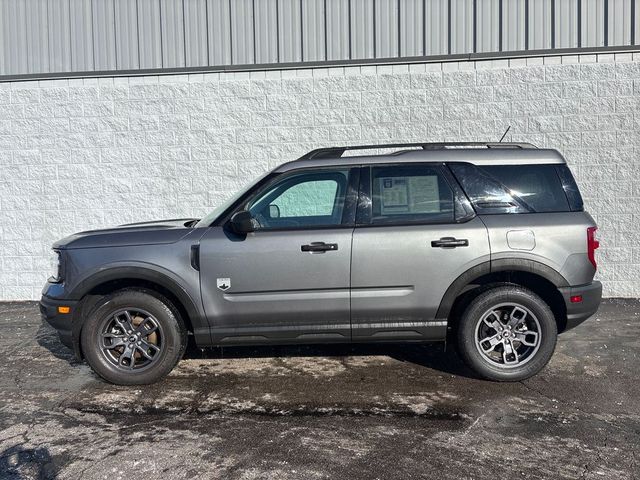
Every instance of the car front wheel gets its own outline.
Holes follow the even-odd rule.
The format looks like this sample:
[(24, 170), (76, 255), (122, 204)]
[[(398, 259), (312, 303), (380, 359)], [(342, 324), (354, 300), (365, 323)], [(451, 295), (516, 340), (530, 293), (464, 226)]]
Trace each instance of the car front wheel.
[(94, 371), (102, 378), (112, 383), (122, 385), (136, 385), (153, 383), (167, 375), (174, 367), (182, 356), (186, 347), (187, 335), (178, 313), (168, 300), (151, 292), (140, 290), (122, 290), (102, 298), (90, 313), (83, 326), (81, 334), (81, 345), (87, 361)]
[(538, 295), (522, 287), (509, 285), (489, 289), (472, 300), (463, 313), (458, 330), (458, 347), (463, 360), (478, 374), (484, 378), (497, 381), (520, 381), (535, 375), (548, 363), (554, 351), (557, 338), (557, 325), (553, 314), (549, 307)]

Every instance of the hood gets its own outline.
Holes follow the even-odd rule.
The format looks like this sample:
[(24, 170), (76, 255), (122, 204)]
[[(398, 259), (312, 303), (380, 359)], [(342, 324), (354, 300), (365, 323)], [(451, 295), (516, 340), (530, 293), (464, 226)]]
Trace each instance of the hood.
[(152, 245), (173, 243), (179, 240), (191, 231), (196, 219), (192, 218), (184, 218), (128, 224), (106, 229), (92, 230), (76, 233), (54, 243), (53, 249), (94, 248), (142, 245)]

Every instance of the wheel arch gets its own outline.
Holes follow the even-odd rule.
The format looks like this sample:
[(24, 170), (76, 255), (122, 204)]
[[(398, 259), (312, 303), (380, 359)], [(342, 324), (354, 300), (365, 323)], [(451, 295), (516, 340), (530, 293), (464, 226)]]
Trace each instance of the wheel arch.
[[(83, 357), (80, 342), (80, 335), (85, 318), (99, 299), (103, 296), (116, 291), (128, 288), (136, 288), (150, 290), (167, 298), (178, 311), (188, 331), (197, 336), (208, 330), (208, 325), (196, 302), (180, 284), (177, 280), (162, 272), (145, 267), (122, 266), (101, 270), (91, 275), (77, 284), (70, 293), (70, 297), (80, 299), (74, 315), (72, 333), (74, 351), (79, 358)], [(205, 342), (210, 339), (207, 332)]]
[(559, 333), (566, 328), (567, 315), (565, 302), (558, 288), (569, 286), (568, 282), (562, 275), (552, 268), (544, 264), (532, 260), (514, 259), (502, 259), (491, 262), (484, 262), (471, 268), (459, 276), (450, 286), (445, 293), (437, 312), (437, 318), (447, 320), (449, 327), (455, 327), (456, 320), (469, 301), (490, 285), (501, 284), (516, 284), (531, 290), (547, 302), (555, 316)]

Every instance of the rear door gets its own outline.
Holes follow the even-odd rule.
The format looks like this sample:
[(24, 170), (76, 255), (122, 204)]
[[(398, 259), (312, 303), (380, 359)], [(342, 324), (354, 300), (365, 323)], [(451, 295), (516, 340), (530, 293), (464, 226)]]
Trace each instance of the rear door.
[(353, 236), (351, 281), (352, 337), (353, 341), (386, 340), (442, 339), (446, 332), (446, 319), (435, 318), (438, 307), (447, 289), (457, 277), (473, 266), (490, 260), (490, 250), (486, 227), (475, 214), (456, 181), (444, 165), (432, 163), (406, 163), (394, 165), (379, 165), (363, 168), (361, 175), (361, 192), (356, 225)]

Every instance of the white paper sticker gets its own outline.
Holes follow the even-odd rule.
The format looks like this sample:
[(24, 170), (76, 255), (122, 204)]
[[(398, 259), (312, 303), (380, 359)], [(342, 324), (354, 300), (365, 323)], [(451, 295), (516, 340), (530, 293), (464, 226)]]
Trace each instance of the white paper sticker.
[(381, 195), (381, 215), (403, 214), (436, 213), (440, 212), (440, 203), (438, 181), (437, 175), (430, 175), (428, 176), (386, 177), (379, 178)]

